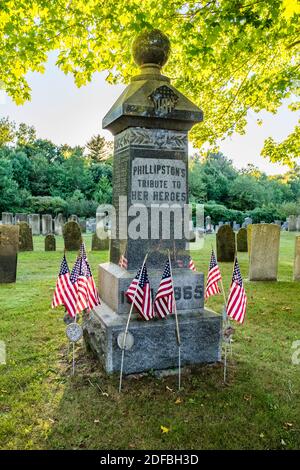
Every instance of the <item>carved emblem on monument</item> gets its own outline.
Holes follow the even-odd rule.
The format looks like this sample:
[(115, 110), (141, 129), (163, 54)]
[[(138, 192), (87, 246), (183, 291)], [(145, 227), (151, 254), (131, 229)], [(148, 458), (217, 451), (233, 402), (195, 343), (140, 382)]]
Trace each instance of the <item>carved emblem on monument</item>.
[(172, 89), (164, 85), (159, 87), (155, 90), (149, 96), (150, 101), (153, 103), (155, 110), (158, 114), (163, 115), (170, 113), (175, 107), (178, 100), (178, 96), (174, 93)]
[(187, 134), (184, 132), (161, 129), (129, 128), (116, 136), (115, 141), (115, 151), (120, 150), (130, 145), (144, 146), (148, 148), (163, 148), (167, 150), (178, 150), (187, 151)]

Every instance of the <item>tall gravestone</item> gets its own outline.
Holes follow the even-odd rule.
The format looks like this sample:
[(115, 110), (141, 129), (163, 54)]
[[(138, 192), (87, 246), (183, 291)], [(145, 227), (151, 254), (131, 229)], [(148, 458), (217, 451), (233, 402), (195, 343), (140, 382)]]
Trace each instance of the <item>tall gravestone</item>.
[(252, 224), (250, 231), (250, 239), (248, 236), (249, 258), (249, 280), (252, 281), (277, 280), (280, 238), (280, 226), (273, 224)]
[(234, 261), (235, 253), (235, 235), (230, 225), (225, 224), (219, 228), (216, 237), (217, 256), (217, 260), (221, 262), (230, 262)]
[(13, 214), (11, 213), (6, 212), (2, 212), (2, 224), (7, 225), (13, 224), (14, 220), (13, 218)]
[(296, 231), (299, 232), (300, 232), (300, 216), (297, 216), (296, 221)]
[(210, 216), (206, 216), (205, 221), (205, 225), (206, 231), (207, 233), (211, 233), (212, 231), (212, 227), (211, 218)]
[(65, 223), (65, 219), (62, 214), (59, 214), (55, 217), (54, 222), (54, 229), (55, 235), (60, 235), (60, 237), (63, 233), (63, 227)]
[(17, 257), (19, 246), (19, 225), (0, 225), (0, 283), (12, 283), (16, 281), (17, 267)]
[(32, 230), (32, 235), (40, 235), (40, 214), (29, 214), (28, 217), (28, 223)]
[(52, 216), (49, 214), (44, 214), (46, 215), (42, 215), (42, 234), (44, 235), (51, 234), (52, 232)]
[(288, 231), (296, 231), (296, 216), (294, 215), (290, 215), (287, 220), (288, 222)]
[(300, 281), (300, 236), (297, 236), (295, 239), (295, 247), (294, 266), (294, 270), (293, 277), (295, 281)]
[(29, 251), (33, 251), (33, 247), (32, 230), (28, 223), (24, 222), (21, 222), (17, 225), (19, 225), (19, 250), (20, 252)]
[(82, 237), (80, 227), (78, 223), (74, 221), (69, 221), (63, 225), (63, 234), (65, 249), (68, 251), (76, 251), (80, 249), (80, 246), (82, 242)]
[[(221, 316), (204, 309), (204, 275), (189, 269), (189, 252), (185, 237), (174, 237), (174, 229), (179, 227), (171, 216), (169, 237), (162, 237), (166, 226), (164, 220), (151, 219), (153, 205), (165, 204), (167, 208), (176, 203), (182, 216), (184, 203), (188, 203), (188, 132), (196, 122), (202, 121), (202, 111), (170, 84), (170, 79), (161, 74), (161, 68), (167, 60), (170, 46), (168, 38), (157, 29), (138, 36), (133, 45), (134, 59), (140, 67), (140, 74), (132, 78), (131, 82), (104, 118), (102, 127), (111, 131), (114, 136), (113, 203), (116, 213), (116, 237), (111, 238), (110, 262), (99, 265), (99, 287), (102, 305), (94, 310), (84, 324), (84, 337), (109, 372), (120, 371), (122, 351), (118, 345), (118, 335), (124, 331), (130, 306), (126, 298), (125, 293), (148, 252), (147, 266), (152, 290), (156, 293), (170, 250), (182, 345), (182, 364), (192, 364), (220, 360)], [(178, 350), (175, 335), (175, 319), (173, 314), (162, 320), (140, 321), (136, 313), (130, 323), (129, 331), (134, 345), (125, 353), (124, 373), (130, 373), (176, 367)], [(142, 232), (138, 237), (130, 236), (130, 228), (136, 222)], [(138, 224), (138, 208), (142, 204), (146, 220)], [(128, 265), (127, 270), (118, 266), (120, 257), (125, 254)], [(155, 229), (157, 237), (151, 237), (151, 229)]]

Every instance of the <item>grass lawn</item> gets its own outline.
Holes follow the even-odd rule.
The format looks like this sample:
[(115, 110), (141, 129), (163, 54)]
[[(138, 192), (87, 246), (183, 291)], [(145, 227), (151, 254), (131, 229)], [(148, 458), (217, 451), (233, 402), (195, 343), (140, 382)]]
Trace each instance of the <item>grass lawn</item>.
[[(183, 389), (179, 396), (177, 392), (177, 377), (159, 379), (152, 376), (124, 380), (123, 394), (117, 394), (118, 377), (105, 375), (95, 360), (87, 354), (81, 342), (76, 348), (77, 366), (75, 378), (70, 376), (70, 359), (62, 310), (52, 311), (49, 307), (62, 254), (62, 238), (57, 237), (58, 251), (45, 253), (43, 249), (43, 237), (34, 238), (35, 252), (19, 254), (18, 276), (16, 285), (0, 285), (0, 340), (5, 341), (7, 350), (7, 365), (0, 365), (0, 449), (234, 449), (295, 449), (300, 447), (300, 365), (292, 365), (292, 342), (300, 339), (300, 284), (292, 281), (292, 271), (295, 234), (283, 233), (281, 237), (280, 264), (278, 282), (244, 282), (249, 300), (246, 322), (243, 326), (237, 326), (232, 356), (229, 360), (228, 385), (222, 384), (222, 364), (208, 365), (193, 369), (192, 373), (183, 377)], [(203, 250), (192, 255), (198, 269), (207, 272), (212, 236), (207, 236)], [(108, 252), (90, 252), (88, 256), (95, 275), (98, 263), (106, 261)], [(229, 286), (232, 267), (231, 263), (222, 263), (221, 267), (226, 290)], [(209, 300), (208, 306), (220, 313), (222, 306), (222, 296)], [(246, 278), (248, 265), (247, 254), (239, 254), (242, 275)], [(70, 267), (75, 259), (76, 252), (68, 255)], [(92, 238), (86, 235), (87, 248)], [(168, 428), (168, 432), (162, 432), (161, 426)]]

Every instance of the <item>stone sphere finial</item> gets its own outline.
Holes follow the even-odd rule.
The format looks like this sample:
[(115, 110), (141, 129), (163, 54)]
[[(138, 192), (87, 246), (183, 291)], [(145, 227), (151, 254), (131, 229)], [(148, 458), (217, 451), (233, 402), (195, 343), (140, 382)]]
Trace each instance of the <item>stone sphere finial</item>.
[(135, 61), (137, 65), (141, 66), (145, 64), (155, 64), (161, 67), (167, 62), (169, 56), (170, 50), (170, 42), (167, 36), (158, 29), (153, 29), (153, 30), (144, 32), (137, 36), (134, 41), (132, 47), (133, 56)]

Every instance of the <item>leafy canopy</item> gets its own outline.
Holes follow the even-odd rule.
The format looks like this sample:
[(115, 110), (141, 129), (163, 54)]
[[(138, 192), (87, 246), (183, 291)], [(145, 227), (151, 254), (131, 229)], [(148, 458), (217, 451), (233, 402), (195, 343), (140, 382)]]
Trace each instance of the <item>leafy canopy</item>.
[[(57, 66), (65, 72), (73, 74), (77, 86), (85, 85), (96, 71), (107, 71), (107, 80), (128, 82), (130, 77), (137, 72), (130, 53), (132, 38), (145, 29), (160, 28), (169, 36), (172, 43), (172, 54), (164, 72), (173, 79), (173, 84), (200, 106), (204, 111), (205, 121), (194, 129), (191, 136), (195, 145), (199, 147), (208, 142), (212, 147), (221, 139), (235, 132), (244, 133), (249, 109), (258, 112), (264, 109), (275, 114), (284, 99), (291, 98), (291, 108), (296, 111), (300, 107), (296, 100), (299, 90), (299, 28), (300, 6), (298, 0), (209, 0), (193, 1), (171, 0), (104, 0), (62, 0), (50, 2), (46, 0), (2, 0), (0, 8), (0, 77), (8, 94), (19, 104), (30, 98), (30, 90), (25, 76), (28, 71), (42, 72), (50, 50), (58, 50)], [(262, 154), (274, 161), (283, 161), (291, 166), (299, 148), (299, 128), (287, 139), (288, 153), (285, 152), (285, 145), (268, 140)]]

